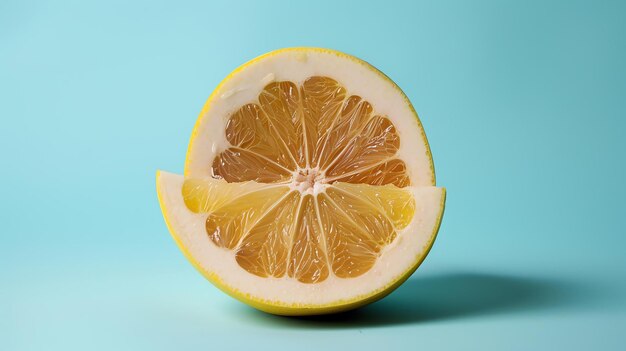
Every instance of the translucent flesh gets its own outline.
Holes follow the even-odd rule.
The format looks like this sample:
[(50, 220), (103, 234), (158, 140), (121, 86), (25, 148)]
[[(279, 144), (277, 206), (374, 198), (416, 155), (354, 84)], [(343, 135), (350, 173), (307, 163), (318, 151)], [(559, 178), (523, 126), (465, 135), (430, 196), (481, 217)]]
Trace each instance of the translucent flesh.
[[(212, 165), (213, 177), (185, 180), (183, 194), (187, 207), (193, 212), (206, 214), (206, 232), (215, 245), (234, 252), (237, 263), (245, 270), (260, 277), (291, 278), (304, 283), (316, 283), (326, 280), (331, 274), (341, 278), (352, 278), (365, 273), (373, 266), (384, 247), (393, 242), (399, 231), (410, 223), (415, 212), (415, 202), (409, 190), (410, 182), (404, 162), (397, 157), (400, 139), (394, 126), (388, 118), (374, 113), (375, 108), (359, 96), (349, 95), (339, 83), (331, 78), (314, 76), (307, 79), (300, 85), (290, 82), (275, 82), (267, 85), (256, 100), (241, 107), (229, 117), (225, 130), (226, 139), (230, 145), (216, 155)], [(306, 180), (305, 188), (294, 190), (294, 181)], [(323, 183), (324, 191), (311, 191), (316, 182)]]
[(238, 247), (240, 240), (265, 216), (266, 212), (271, 210), (274, 206), (289, 189), (282, 187), (264, 189), (243, 195), (215, 210), (210, 212), (206, 220), (206, 230), (210, 238), (216, 245), (229, 249), (233, 249)]

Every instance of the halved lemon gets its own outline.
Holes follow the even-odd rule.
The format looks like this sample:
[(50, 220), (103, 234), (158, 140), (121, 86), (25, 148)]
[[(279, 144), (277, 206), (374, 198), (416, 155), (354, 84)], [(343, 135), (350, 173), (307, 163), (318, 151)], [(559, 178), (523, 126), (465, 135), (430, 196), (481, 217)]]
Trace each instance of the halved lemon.
[(290, 48), (272, 52), (257, 58), (236, 69), (217, 87), (204, 106), (191, 137), (183, 176), (164, 172), (157, 172), (157, 191), (164, 217), (172, 235), (185, 255), (205, 277), (228, 294), (263, 311), (285, 315), (300, 315), (330, 313), (355, 308), (383, 297), (407, 279), (424, 259), (433, 244), (444, 211), (445, 189), (436, 187), (432, 158), (423, 128), (409, 100), (391, 80), (366, 62), (336, 51), (316, 48)]

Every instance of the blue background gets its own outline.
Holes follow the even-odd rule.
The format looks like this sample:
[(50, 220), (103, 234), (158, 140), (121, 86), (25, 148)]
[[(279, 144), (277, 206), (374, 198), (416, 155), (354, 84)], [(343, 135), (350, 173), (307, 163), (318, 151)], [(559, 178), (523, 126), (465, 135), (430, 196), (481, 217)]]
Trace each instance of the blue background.
[[(275, 2), (100, 1), (5, 1), (0, 2), (0, 193), (0, 349), (7, 350), (213, 350), (233, 346), (261, 349), (371, 348), (537, 350), (574, 349), (622, 349), (626, 341), (625, 178), (626, 84), (626, 1), (511, 1), (351, 2), (338, 5), (335, 1)], [(291, 46), (331, 47), (364, 58), (385, 72), (404, 89), (422, 118), (434, 155), (439, 185), (449, 188), (447, 208), (439, 238), (427, 260), (406, 284), (383, 301), (352, 313), (322, 318), (290, 319), (265, 315), (227, 297), (203, 279), (182, 256), (167, 232), (157, 203), (154, 180), (156, 169), (182, 172), (188, 138), (202, 104), (220, 80), (241, 63), (270, 50)]]

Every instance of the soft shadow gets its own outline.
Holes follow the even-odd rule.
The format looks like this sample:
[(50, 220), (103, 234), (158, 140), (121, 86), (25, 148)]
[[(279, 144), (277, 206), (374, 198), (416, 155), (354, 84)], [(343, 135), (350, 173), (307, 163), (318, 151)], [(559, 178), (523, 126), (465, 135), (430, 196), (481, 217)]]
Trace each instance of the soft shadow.
[(307, 317), (283, 317), (270, 315), (251, 309), (246, 309), (247, 316), (259, 322), (293, 327), (316, 328), (357, 328), (415, 323), (466, 318), (494, 314), (513, 313), (541, 309), (552, 309), (583, 304), (593, 297), (587, 290), (568, 282), (488, 274), (470, 273), (457, 273), (443, 275), (410, 279), (389, 296), (374, 304), (352, 311), (331, 315)]

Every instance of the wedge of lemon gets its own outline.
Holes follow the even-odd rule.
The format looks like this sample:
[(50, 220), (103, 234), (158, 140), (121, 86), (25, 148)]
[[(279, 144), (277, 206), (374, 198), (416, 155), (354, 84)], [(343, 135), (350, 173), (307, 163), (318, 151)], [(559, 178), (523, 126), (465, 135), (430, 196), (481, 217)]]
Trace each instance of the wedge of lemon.
[(232, 296), (266, 312), (287, 315), (323, 314), (355, 308), (385, 296), (407, 279), (423, 260), (433, 244), (444, 211), (445, 189), (436, 187), (432, 158), (423, 128), (408, 99), (390, 79), (367, 63), (340, 52), (315, 48), (292, 48), (272, 52), (248, 62), (229, 75), (210, 96), (198, 119), (189, 144), (184, 176), (163, 172), (157, 172), (157, 193), (168, 228), (181, 249), (196, 268), (218, 287)]

